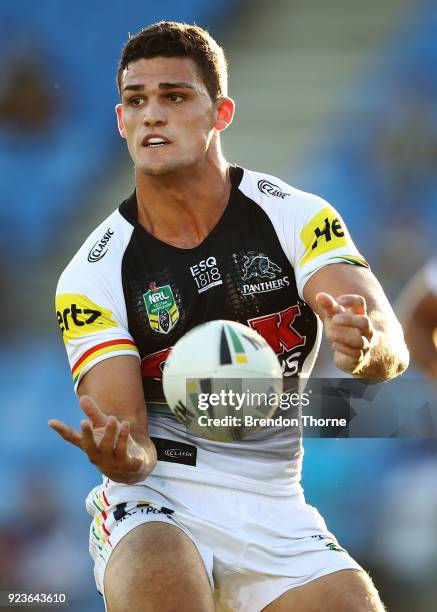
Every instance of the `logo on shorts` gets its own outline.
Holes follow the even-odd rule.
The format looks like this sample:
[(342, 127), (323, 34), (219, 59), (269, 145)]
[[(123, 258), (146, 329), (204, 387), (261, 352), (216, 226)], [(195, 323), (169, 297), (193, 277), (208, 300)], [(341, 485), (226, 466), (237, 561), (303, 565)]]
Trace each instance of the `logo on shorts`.
[(152, 282), (149, 286), (150, 288), (143, 296), (151, 328), (157, 332), (167, 334), (173, 329), (179, 319), (180, 315), (179, 310), (176, 304), (172, 290), (170, 285), (166, 285), (157, 287), (156, 283)]
[(121, 522), (129, 517), (134, 515), (139, 512), (142, 514), (164, 514), (168, 516), (173, 515), (174, 510), (167, 508), (163, 506), (159, 507), (147, 501), (141, 501), (137, 502), (129, 502), (131, 503), (124, 502), (116, 505), (113, 515), (116, 522)]
[(96, 262), (102, 259), (106, 254), (108, 250), (107, 244), (110, 240), (114, 233), (109, 227), (101, 239), (94, 243), (90, 250), (88, 254), (87, 260), (91, 263)]
[(282, 191), (278, 186), (266, 180), (260, 180), (258, 183), (258, 187), (261, 192), (271, 196), (279, 197), (283, 199), (291, 195), (290, 193)]
[(346, 552), (345, 550), (338, 545), (339, 544), (334, 542), (330, 542), (325, 545), (328, 549), (340, 552)]
[(340, 547), (337, 541), (332, 539), (332, 537), (326, 535), (319, 534), (311, 536), (312, 539), (316, 539), (321, 541), (325, 540), (329, 540), (329, 542), (325, 543), (324, 546), (330, 550), (341, 552), (347, 552), (341, 547)]
[(188, 465), (195, 466), (197, 458), (197, 446), (192, 445), (167, 439), (151, 437), (151, 439), (155, 446), (157, 451), (157, 456), (158, 460), (163, 461)]
[(185, 451), (180, 449), (174, 448), (170, 449), (166, 449), (163, 454), (168, 457), (174, 458), (181, 457), (193, 457), (194, 453), (193, 451)]

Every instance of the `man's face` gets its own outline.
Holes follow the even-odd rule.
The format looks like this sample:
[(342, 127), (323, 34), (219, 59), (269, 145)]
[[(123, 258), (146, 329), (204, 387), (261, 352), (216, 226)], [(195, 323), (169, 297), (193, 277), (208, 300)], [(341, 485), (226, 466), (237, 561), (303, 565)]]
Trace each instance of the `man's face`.
[(145, 175), (162, 175), (169, 174), (197, 163), (205, 157), (217, 118), (217, 105), (211, 99), (194, 61), (189, 58), (178, 58), (157, 57), (152, 59), (141, 59), (132, 63), (123, 72), (121, 86), (121, 103), (116, 108), (120, 133), (127, 141), (128, 149), (137, 169)]

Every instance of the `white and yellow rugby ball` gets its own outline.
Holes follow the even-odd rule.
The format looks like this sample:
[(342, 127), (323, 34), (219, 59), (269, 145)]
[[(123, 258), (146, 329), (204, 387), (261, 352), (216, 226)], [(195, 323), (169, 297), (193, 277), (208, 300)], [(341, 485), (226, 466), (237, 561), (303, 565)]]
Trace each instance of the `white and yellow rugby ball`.
[(217, 441), (228, 442), (242, 439), (258, 428), (257, 420), (270, 418), (277, 409), (282, 389), (282, 370), (274, 351), (258, 333), (246, 326), (232, 321), (217, 320), (199, 325), (185, 334), (172, 349), (163, 371), (163, 387), (166, 400), (172, 412), (194, 435)]

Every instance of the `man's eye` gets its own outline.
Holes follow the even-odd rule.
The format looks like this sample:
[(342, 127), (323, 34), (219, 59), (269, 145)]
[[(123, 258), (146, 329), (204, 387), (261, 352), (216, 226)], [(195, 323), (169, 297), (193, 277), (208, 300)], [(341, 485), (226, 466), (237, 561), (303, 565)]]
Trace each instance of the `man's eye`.
[(129, 105), (134, 106), (138, 106), (141, 104), (142, 100), (142, 98), (138, 97), (134, 97), (129, 100)]
[(168, 97), (169, 101), (174, 102), (180, 102), (184, 100), (184, 96), (181, 95), (181, 94), (171, 93), (173, 94), (169, 94)]

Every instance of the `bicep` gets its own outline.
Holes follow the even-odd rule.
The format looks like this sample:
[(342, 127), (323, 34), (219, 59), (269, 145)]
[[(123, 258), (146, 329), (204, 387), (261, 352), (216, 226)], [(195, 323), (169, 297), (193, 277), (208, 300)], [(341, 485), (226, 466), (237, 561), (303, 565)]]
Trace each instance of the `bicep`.
[(325, 292), (331, 294), (335, 299), (342, 295), (350, 294), (363, 296), (366, 301), (367, 311), (370, 315), (374, 314), (378, 320), (378, 312), (385, 320), (389, 319), (396, 323), (396, 318), (388, 300), (379, 282), (370, 270), (363, 267), (349, 264), (335, 263), (326, 266), (316, 271), (305, 284), (303, 292), (305, 300), (313, 310), (319, 314), (320, 308), (315, 299), (318, 292)]
[(131, 354), (112, 357), (99, 362), (86, 373), (81, 380), (78, 387), (78, 396), (90, 395), (97, 403), (103, 412), (114, 415), (121, 420), (128, 420), (132, 422), (144, 422), (146, 415), (146, 408), (141, 375), (139, 359)]

